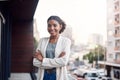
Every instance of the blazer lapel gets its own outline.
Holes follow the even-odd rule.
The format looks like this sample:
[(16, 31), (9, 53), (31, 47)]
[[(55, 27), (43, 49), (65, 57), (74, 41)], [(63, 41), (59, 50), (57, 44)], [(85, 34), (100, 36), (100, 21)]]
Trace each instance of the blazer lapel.
[(56, 46), (55, 51), (55, 57), (58, 57), (59, 55), (59, 51), (60, 45), (59, 47), (61, 40), (61, 36), (59, 36)]
[(46, 57), (46, 49), (49, 42), (49, 36), (45, 41), (44, 52), (43, 51), (43, 56)]

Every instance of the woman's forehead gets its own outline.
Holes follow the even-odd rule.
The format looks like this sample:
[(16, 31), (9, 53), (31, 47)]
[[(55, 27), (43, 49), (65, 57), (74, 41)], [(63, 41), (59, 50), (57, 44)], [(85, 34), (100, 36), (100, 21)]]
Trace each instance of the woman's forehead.
[(60, 23), (56, 20), (52, 20), (54, 19), (50, 20), (49, 19), (48, 24), (58, 24)]

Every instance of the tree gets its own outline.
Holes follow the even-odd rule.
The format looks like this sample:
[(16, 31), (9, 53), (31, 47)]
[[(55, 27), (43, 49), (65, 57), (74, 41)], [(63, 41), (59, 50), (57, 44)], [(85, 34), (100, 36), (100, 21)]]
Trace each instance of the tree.
[(104, 56), (106, 51), (105, 52), (105, 47), (104, 47), (100, 45), (96, 45), (98, 46), (93, 49), (87, 54), (83, 56), (84, 61), (86, 59), (90, 60), (89, 61), (89, 63), (93, 63), (93, 61), (97, 61), (96, 62), (99, 60), (104, 60)]

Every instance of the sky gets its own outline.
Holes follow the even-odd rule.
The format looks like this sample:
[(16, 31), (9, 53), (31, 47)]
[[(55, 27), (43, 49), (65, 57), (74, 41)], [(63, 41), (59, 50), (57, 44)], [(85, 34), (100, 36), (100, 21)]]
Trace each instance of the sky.
[(103, 35), (103, 41), (106, 41), (106, 35), (107, 37), (106, 30), (106, 11), (106, 0), (39, 0), (39, 1), (35, 14), (34, 18), (38, 21), (37, 22), (38, 30), (40, 34), (40, 37), (43, 37), (48, 36), (47, 29), (47, 21), (48, 17), (52, 15), (56, 15), (62, 18), (66, 23), (70, 27), (72, 27), (73, 33), (73, 38), (75, 39), (76, 43), (86, 43), (88, 40), (89, 35), (91, 35), (93, 33), (97, 33)]

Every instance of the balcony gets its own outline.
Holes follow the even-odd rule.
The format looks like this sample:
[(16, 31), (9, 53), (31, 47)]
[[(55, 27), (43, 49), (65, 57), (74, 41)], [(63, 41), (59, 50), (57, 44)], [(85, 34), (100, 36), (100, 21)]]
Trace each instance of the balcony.
[(114, 34), (114, 37), (120, 37), (120, 33), (118, 34)]
[(115, 58), (114, 63), (119, 64), (120, 64), (120, 59), (116, 59)]
[(118, 25), (119, 24), (119, 20), (116, 20), (115, 18), (114, 25)]
[(114, 12), (119, 12), (120, 8), (119, 2), (120, 1), (116, 0), (114, 4)]
[(114, 17), (115, 17), (114, 21), (114, 25), (118, 25), (120, 22), (120, 14), (118, 13), (116, 13)]
[(113, 49), (116, 51), (120, 51), (120, 46), (118, 46)]

